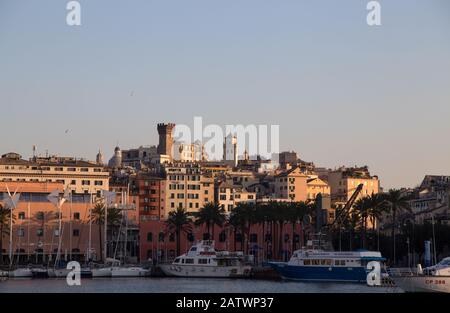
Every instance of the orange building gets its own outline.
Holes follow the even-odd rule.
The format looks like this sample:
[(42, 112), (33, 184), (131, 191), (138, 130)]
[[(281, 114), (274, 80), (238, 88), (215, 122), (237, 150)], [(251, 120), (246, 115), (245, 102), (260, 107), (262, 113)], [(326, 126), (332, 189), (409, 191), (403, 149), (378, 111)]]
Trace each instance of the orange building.
[[(17, 191), (20, 195), (19, 203), (13, 211), (15, 217), (12, 234), (12, 249), (14, 263), (35, 263), (46, 264), (55, 259), (58, 250), (59, 236), (59, 226), (58, 209), (46, 198), (52, 191), (57, 190), (63, 192), (64, 187), (63, 183), (49, 182), (0, 182), (0, 202), (4, 202), (8, 186), (11, 192)], [(60, 254), (62, 260), (84, 260), (89, 248), (89, 241), (91, 241), (91, 255), (94, 259), (100, 257), (99, 234), (99, 227), (94, 224), (90, 225), (90, 211), (93, 206), (90, 194), (71, 194), (71, 200), (64, 203), (62, 207), (62, 214), (61, 247)], [(4, 262), (9, 259), (9, 235), (4, 232), (2, 240), (3, 244), (2, 249)]]

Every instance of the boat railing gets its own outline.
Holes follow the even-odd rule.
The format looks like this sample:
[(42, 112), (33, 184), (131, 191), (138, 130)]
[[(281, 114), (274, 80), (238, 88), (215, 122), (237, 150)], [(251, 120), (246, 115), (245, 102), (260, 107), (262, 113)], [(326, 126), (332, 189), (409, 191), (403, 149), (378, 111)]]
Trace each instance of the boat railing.
[(418, 270), (413, 268), (388, 268), (387, 271), (390, 277), (391, 276), (399, 277), (404, 276), (413, 276), (418, 275)]

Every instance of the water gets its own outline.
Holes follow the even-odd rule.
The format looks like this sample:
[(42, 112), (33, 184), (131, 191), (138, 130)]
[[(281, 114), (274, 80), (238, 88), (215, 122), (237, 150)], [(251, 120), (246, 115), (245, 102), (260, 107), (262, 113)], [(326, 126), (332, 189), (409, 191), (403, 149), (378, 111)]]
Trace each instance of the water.
[(70, 293), (188, 293), (302, 293), (397, 293), (402, 291), (398, 288), (386, 287), (372, 287), (362, 284), (336, 283), (307, 283), (288, 281), (279, 281), (240, 279), (218, 279), (176, 278), (98, 278), (94, 279), (81, 279), (82, 286), (68, 286), (65, 279), (11, 279), (0, 281), (0, 293), (57, 293), (61, 292)]

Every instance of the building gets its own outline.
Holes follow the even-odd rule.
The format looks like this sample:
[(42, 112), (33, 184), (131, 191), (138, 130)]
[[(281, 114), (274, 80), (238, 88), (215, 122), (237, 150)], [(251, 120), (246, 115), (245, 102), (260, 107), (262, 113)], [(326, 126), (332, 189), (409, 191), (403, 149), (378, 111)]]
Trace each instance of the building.
[(34, 157), (29, 160), (24, 160), (18, 153), (9, 153), (4, 155), (0, 159), (0, 182), (36, 182), (57, 183), (70, 188), (74, 193), (83, 194), (99, 194), (101, 190), (109, 190), (109, 173), (106, 168), (98, 164), (70, 157), (59, 157), (55, 156), (45, 157)]
[(108, 165), (111, 168), (121, 168), (122, 166), (122, 152), (119, 146), (118, 146), (114, 149), (114, 153), (113, 157), (109, 160)]
[(186, 164), (179, 164), (172, 166), (166, 166), (165, 169), (166, 178), (165, 203), (166, 208), (164, 218), (167, 218), (170, 211), (176, 210), (178, 208), (182, 208), (189, 212), (197, 212), (207, 203), (214, 202), (214, 177), (209, 173), (205, 173), (201, 167), (195, 164), (188, 163)]
[(285, 199), (289, 199), (291, 201), (306, 201), (308, 198), (308, 189), (307, 184), (308, 176), (302, 173), (300, 167), (296, 167), (286, 171), (274, 176), (274, 186), (275, 198)]
[(159, 143), (157, 149), (157, 153), (160, 155), (164, 155), (169, 156), (171, 160), (173, 156), (173, 132), (176, 125), (172, 123), (164, 124), (165, 123), (161, 123), (157, 125), (157, 128), (159, 136)]
[(284, 169), (289, 169), (296, 165), (297, 163), (298, 157), (296, 152), (292, 151), (287, 151), (279, 153), (279, 161), (278, 159), (281, 168)]
[(363, 167), (354, 167), (350, 168), (342, 167), (336, 170), (330, 170), (327, 172), (322, 171), (319, 177), (329, 184), (331, 191), (331, 199), (334, 204), (343, 205), (349, 200), (356, 189), (361, 183), (364, 187), (358, 197), (359, 198), (370, 195), (379, 193), (381, 190), (378, 176), (372, 175), (370, 173), (367, 166)]
[(138, 197), (138, 202), (139, 218), (140, 224), (149, 220), (159, 220), (165, 218), (165, 201), (166, 181), (164, 177), (151, 173), (140, 172), (137, 176), (135, 182), (135, 191)]
[(235, 185), (224, 182), (222, 182), (217, 185), (215, 194), (216, 196), (216, 202), (227, 212), (225, 213), (230, 213), (232, 209), (236, 207), (237, 204), (242, 202), (247, 203), (256, 203), (256, 192), (250, 192), (248, 191), (240, 185)]
[(230, 165), (231, 166), (236, 167), (238, 164), (238, 146), (237, 139), (236, 135), (232, 135), (231, 132), (229, 135), (224, 138), (223, 153), (223, 161)]
[(309, 175), (309, 177), (307, 180), (307, 199), (310, 200), (315, 200), (318, 195), (320, 194), (323, 196), (330, 196), (331, 194), (331, 190), (329, 184), (319, 178), (315, 175)]
[(204, 148), (201, 142), (197, 141), (194, 143), (189, 144), (181, 142), (174, 142), (173, 159), (174, 161), (185, 162), (197, 162), (204, 161), (206, 158), (204, 154)]
[(158, 155), (156, 146), (140, 146), (140, 147), (122, 151), (122, 163), (124, 167), (132, 167), (138, 170), (140, 170), (150, 165), (152, 160)]
[[(38, 181), (22, 181), (0, 182), (0, 202), (4, 202), (8, 188), (12, 192), (17, 189), (20, 194), (19, 202), (13, 213), (16, 217), (12, 232), (12, 249), (14, 261), (23, 264), (33, 263), (38, 264), (47, 264), (55, 259), (58, 251), (59, 235), (59, 225), (58, 210), (46, 197), (55, 190), (63, 192), (65, 185), (59, 182), (42, 180)], [(98, 225), (94, 223), (90, 224), (90, 212), (93, 207), (91, 194), (73, 192), (69, 200), (64, 203), (61, 209), (62, 215), (61, 249), (60, 256), (62, 260), (73, 260), (84, 261), (88, 254), (90, 241), (91, 251), (90, 255), (93, 260), (99, 260), (101, 256), (101, 250)], [(3, 240), (3, 261), (7, 262), (9, 255), (9, 240)]]

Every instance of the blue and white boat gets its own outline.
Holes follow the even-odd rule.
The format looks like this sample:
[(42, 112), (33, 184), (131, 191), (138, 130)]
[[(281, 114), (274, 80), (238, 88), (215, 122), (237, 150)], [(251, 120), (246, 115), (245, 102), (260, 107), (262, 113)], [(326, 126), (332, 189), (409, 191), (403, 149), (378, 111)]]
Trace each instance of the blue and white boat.
[(371, 261), (377, 261), (381, 263), (385, 261), (380, 252), (372, 251), (329, 251), (319, 248), (314, 248), (310, 241), (305, 248), (295, 251), (288, 262), (269, 262), (270, 266), (276, 270), (283, 279), (303, 281), (343, 282), (357, 282), (366, 283), (368, 273), (371, 271), (367, 269), (367, 264)]

